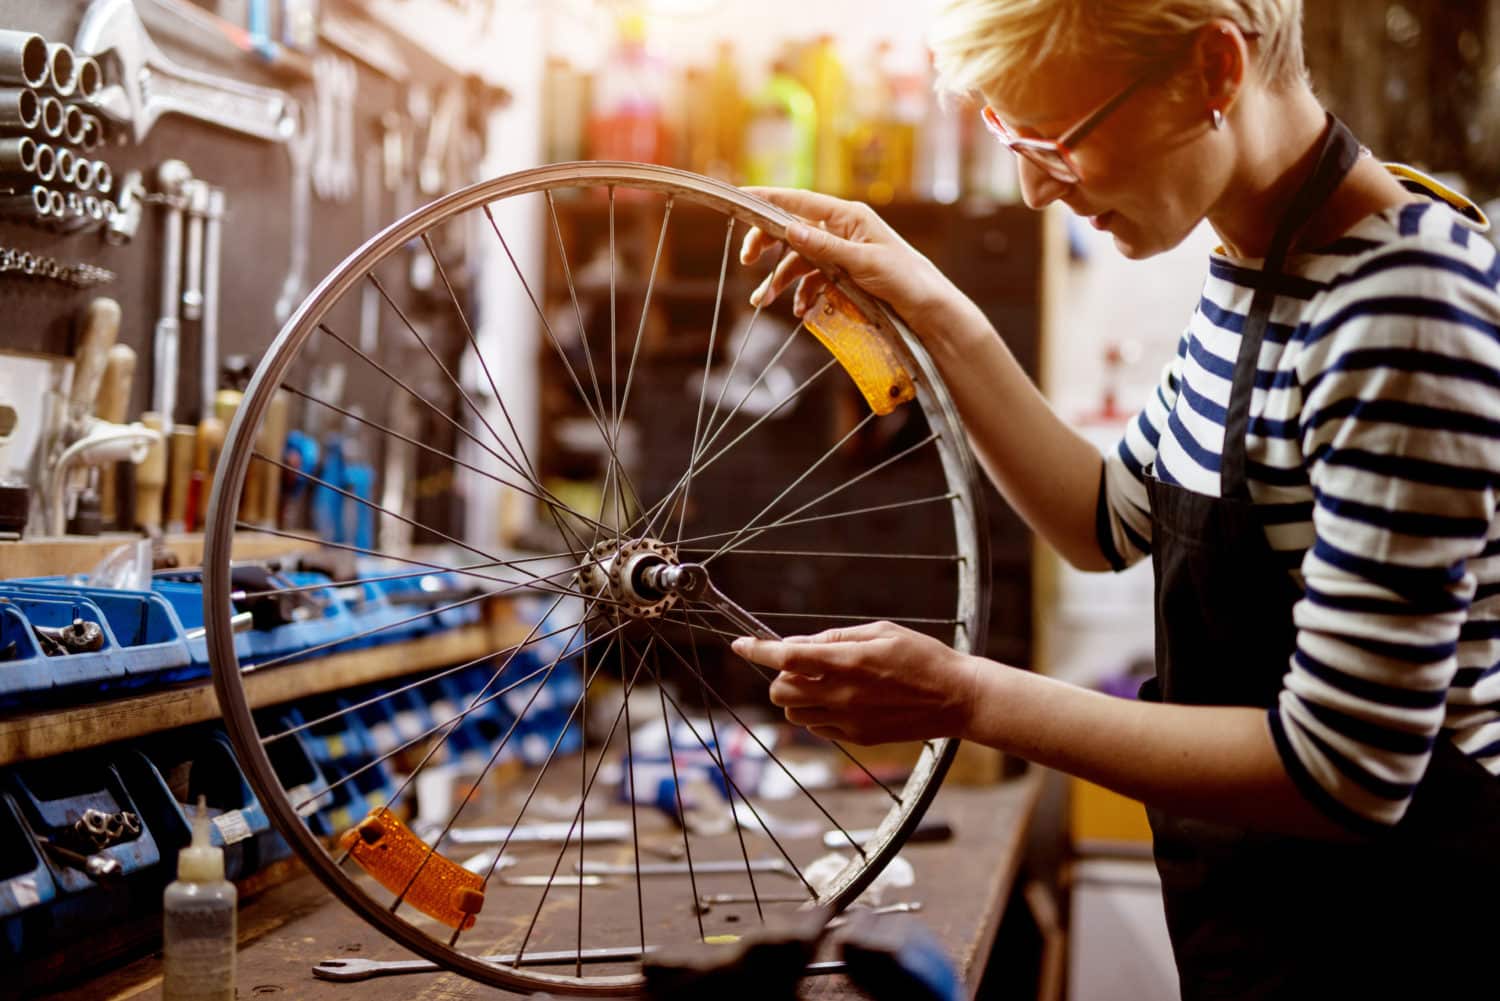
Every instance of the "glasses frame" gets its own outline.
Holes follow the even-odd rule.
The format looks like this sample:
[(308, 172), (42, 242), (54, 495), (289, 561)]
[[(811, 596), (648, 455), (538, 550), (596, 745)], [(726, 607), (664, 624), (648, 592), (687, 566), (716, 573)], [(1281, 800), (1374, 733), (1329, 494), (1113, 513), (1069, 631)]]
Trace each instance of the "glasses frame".
[(1146, 83), (1159, 77), (1158, 73), (1149, 73), (1138, 77), (1097, 107), (1055, 139), (1050, 139), (1018, 136), (1008, 128), (989, 104), (981, 109), (981, 116), (988, 131), (1015, 154), (1023, 157), (1055, 179), (1068, 184), (1082, 183), (1082, 173), (1071, 153), (1083, 139), (1097, 128), (1117, 109)]
[[(1006, 125), (988, 103), (981, 110), (981, 117), (988, 131), (1014, 153), (1025, 158), (1055, 179), (1067, 184), (1082, 183), (1082, 173), (1073, 156), (1073, 151), (1082, 140), (1101, 125), (1108, 117), (1145, 84), (1163, 78), (1167, 71), (1147, 71), (1089, 113), (1080, 121), (1055, 139), (1034, 138), (1018, 136)], [(1250, 44), (1261, 38), (1259, 32), (1240, 29), (1240, 35)]]

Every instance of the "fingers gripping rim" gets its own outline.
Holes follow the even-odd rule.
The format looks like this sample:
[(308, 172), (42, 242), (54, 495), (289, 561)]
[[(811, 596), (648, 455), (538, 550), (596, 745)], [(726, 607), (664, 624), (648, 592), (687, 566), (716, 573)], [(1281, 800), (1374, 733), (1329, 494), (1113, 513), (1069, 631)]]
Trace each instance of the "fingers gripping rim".
[[(781, 240), (793, 215), (727, 184), (671, 168), (627, 163), (556, 164), (488, 180), (451, 194), (402, 218), (371, 238), (325, 277), (285, 324), (253, 376), (231, 425), (214, 479), (205, 535), (205, 617), (215, 691), (229, 732), (252, 783), (278, 827), (311, 870), (345, 904), (391, 938), (441, 966), (494, 986), (548, 989), (570, 994), (627, 995), (638, 993), (643, 983), (639, 975), (580, 979), (532, 970), (520, 972), (493, 966), (446, 947), (380, 908), (373, 909), (306, 827), (280, 787), (257, 730), (241, 680), (231, 624), (229, 566), (237, 509), (256, 435), (278, 387), (325, 315), (381, 261), (418, 236), (455, 217), (506, 197), (561, 188), (614, 186), (658, 191), (710, 207)], [(969, 565), (960, 569), (955, 647), (976, 651), (985, 635), (988, 606), (988, 540), (976, 466), (966, 446), (953, 404), (923, 348), (894, 314), (845, 281), (839, 286), (867, 317), (878, 317), (895, 336), (891, 344), (930, 423), (951, 433), (939, 453), (954, 500), (955, 531), (966, 546)], [(891, 810), (866, 846), (868, 863), (851, 862), (824, 892), (821, 902), (839, 910), (857, 897), (904, 842), (936, 792), (956, 750), (956, 740), (929, 741), (901, 794), (901, 805)]]

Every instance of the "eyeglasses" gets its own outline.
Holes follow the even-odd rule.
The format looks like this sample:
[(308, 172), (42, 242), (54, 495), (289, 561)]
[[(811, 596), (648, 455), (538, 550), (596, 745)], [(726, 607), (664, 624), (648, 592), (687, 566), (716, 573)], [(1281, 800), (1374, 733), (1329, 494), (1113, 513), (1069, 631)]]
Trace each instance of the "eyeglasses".
[[(1072, 152), (1083, 139), (1100, 125), (1137, 90), (1147, 83), (1162, 77), (1165, 72), (1158, 70), (1141, 75), (1054, 140), (1018, 136), (1004, 124), (991, 106), (985, 105), (980, 113), (986, 127), (997, 139), (1014, 153), (1025, 158), (1057, 180), (1067, 184), (1081, 183), (1082, 176)], [(1260, 33), (1241, 29), (1240, 34), (1249, 43), (1260, 39)], [(1182, 50), (1184, 55), (1191, 49), (1189, 45)], [(1167, 65), (1175, 65), (1177, 61), (1171, 60)]]
[(1082, 176), (1072, 152), (1083, 139), (1103, 122), (1137, 90), (1159, 74), (1152, 73), (1137, 78), (1055, 139), (1047, 139), (1018, 136), (1002, 122), (992, 107), (986, 104), (980, 113), (989, 132), (1014, 153), (1025, 158), (1055, 179), (1067, 184), (1081, 183)]

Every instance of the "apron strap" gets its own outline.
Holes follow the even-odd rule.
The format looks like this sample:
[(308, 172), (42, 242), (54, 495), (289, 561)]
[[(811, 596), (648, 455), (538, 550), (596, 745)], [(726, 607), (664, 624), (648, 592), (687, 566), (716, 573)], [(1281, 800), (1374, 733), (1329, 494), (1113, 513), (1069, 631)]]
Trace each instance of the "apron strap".
[(1260, 351), (1269, 322), (1286, 256), (1296, 235), (1332, 194), (1357, 161), (1361, 147), (1345, 125), (1330, 113), (1316, 165), (1284, 214), (1273, 237), (1252, 300), (1242, 334), (1227, 411), (1221, 469), (1221, 496), (1249, 501), (1246, 444), (1250, 405), (1257, 375)]

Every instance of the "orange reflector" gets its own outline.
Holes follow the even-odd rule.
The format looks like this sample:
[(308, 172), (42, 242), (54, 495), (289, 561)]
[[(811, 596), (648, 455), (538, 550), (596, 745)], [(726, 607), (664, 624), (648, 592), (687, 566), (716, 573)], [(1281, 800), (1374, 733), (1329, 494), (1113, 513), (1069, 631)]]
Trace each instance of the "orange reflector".
[(884, 416), (915, 397), (915, 386), (893, 342), (895, 335), (884, 322), (869, 319), (850, 298), (835, 286), (828, 285), (804, 316), (805, 324), (833, 355), (852, 379), (874, 413)]
[(473, 926), (484, 902), (484, 885), (480, 876), (435, 852), (386, 808), (380, 807), (340, 837), (340, 845), (373, 877), (388, 890), (400, 894), (405, 891), (404, 901), (448, 927), (465, 930)]

